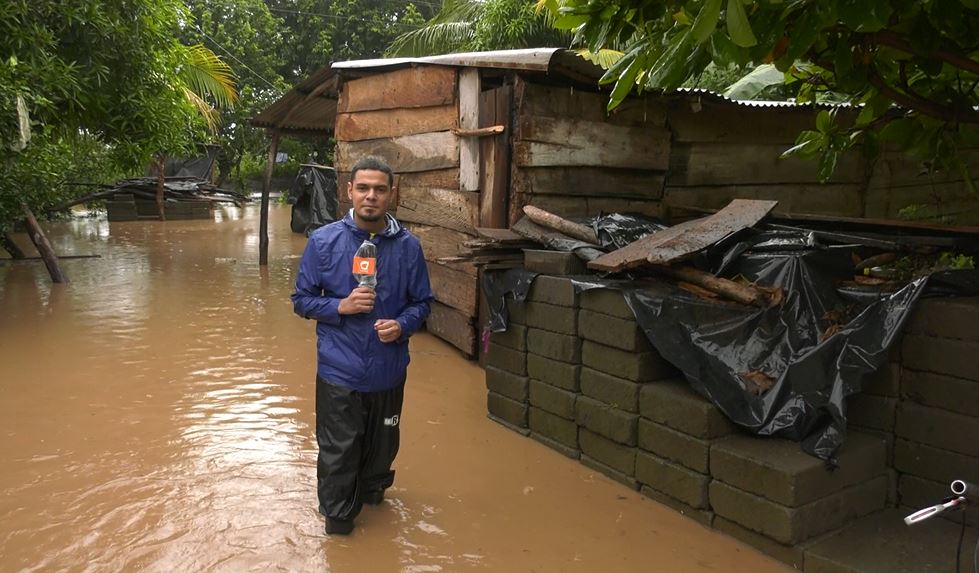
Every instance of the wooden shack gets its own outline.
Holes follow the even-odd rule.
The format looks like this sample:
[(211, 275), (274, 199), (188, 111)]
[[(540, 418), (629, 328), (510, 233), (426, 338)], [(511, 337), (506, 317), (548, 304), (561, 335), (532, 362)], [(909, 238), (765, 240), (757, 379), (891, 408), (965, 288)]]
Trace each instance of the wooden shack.
[(472, 357), (477, 351), (479, 324), (478, 271), (472, 264), (439, 262), (459, 253), (478, 227), (505, 228), (519, 218), (522, 205), (532, 204), (567, 217), (595, 215), (605, 212), (636, 212), (671, 219), (687, 217), (721, 207), (735, 197), (779, 200), (776, 214), (816, 218), (868, 218), (893, 220), (911, 212), (962, 224), (979, 223), (979, 203), (957, 175), (932, 175), (901, 155), (887, 154), (872, 162), (857, 151), (842, 157), (830, 182), (818, 183), (815, 162), (779, 156), (792, 144), (800, 130), (813, 128), (817, 108), (781, 102), (736, 102), (708, 92), (691, 91), (630, 97), (610, 115), (606, 111), (607, 94), (596, 86), (602, 70), (569, 51), (560, 49), (530, 49), (414, 58), (341, 62), (316, 73), (252, 121), (276, 133), (321, 133), (329, 129), (335, 137), (341, 208), (346, 210), (346, 183), (352, 163), (368, 153), (386, 158), (398, 174), (397, 215), (422, 241), (436, 298), (427, 328)]

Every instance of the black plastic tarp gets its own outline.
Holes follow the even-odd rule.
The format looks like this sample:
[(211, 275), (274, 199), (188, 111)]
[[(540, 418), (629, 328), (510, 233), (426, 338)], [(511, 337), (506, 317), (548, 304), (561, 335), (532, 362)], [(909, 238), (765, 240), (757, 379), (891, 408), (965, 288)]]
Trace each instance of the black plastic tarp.
[[(831, 463), (846, 434), (846, 398), (861, 391), (864, 377), (883, 366), (918, 298), (934, 294), (979, 294), (979, 273), (973, 270), (940, 272), (913, 281), (893, 293), (845, 282), (854, 275), (852, 255), (859, 246), (821, 245), (808, 231), (779, 230), (760, 233), (751, 231), (721, 242), (695, 262), (702, 267), (728, 277), (741, 276), (762, 287), (779, 287), (785, 292), (782, 304), (765, 309), (699, 297), (668, 282), (643, 276), (632, 280), (613, 280), (592, 276), (572, 277), (577, 289), (619, 288), (644, 332), (658, 352), (681, 370), (693, 389), (711, 401), (735, 423), (756, 434), (782, 437), (800, 441), (804, 450)], [(484, 288), (490, 303), (490, 328), (495, 331), (506, 329), (503, 296), (524, 300), (535, 275), (522, 270), (484, 273)], [(763, 380), (768, 390), (761, 390), (752, 380)]]
[(299, 172), (289, 192), (289, 201), (293, 203), (291, 218), (291, 228), (293, 232), (308, 235), (313, 230), (336, 220), (338, 207), (337, 186), (337, 179), (335, 170), (329, 167), (311, 164), (305, 164), (300, 167)]

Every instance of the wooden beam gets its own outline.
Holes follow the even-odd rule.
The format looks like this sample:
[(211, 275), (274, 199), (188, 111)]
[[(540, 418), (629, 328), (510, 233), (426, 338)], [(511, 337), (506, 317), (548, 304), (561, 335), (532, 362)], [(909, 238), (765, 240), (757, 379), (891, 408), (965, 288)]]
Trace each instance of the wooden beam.
[(470, 318), (454, 309), (438, 302), (431, 302), (431, 313), (426, 322), (428, 331), (462, 351), (468, 357), (475, 356), (476, 344), (476, 334)]
[(341, 171), (349, 171), (355, 161), (367, 155), (374, 155), (385, 159), (397, 173), (401, 173), (436, 170), (459, 166), (459, 139), (449, 131), (439, 132), (353, 142), (338, 142), (336, 148), (336, 164)]
[[(696, 186), (818, 183), (817, 162), (795, 157), (780, 159), (781, 154), (790, 146), (779, 144), (701, 143), (673, 145), (666, 186)], [(851, 150), (840, 157), (836, 169), (829, 182), (834, 183), (864, 183), (866, 179), (866, 164), (859, 150)]]
[(477, 306), (476, 268), (471, 265), (460, 264), (448, 265), (435, 263), (428, 265), (430, 280), (435, 299), (442, 303), (454, 308), (466, 316), (475, 317)]
[(338, 112), (343, 113), (383, 109), (428, 107), (454, 104), (456, 95), (456, 70), (450, 67), (434, 66), (419, 66), (381, 73), (344, 82), (339, 95)]
[(278, 132), (273, 131), (270, 144), (262, 190), (260, 214), (259, 242), (260, 256), (260, 266), (267, 266), (268, 262), (268, 248), (269, 244), (268, 231), (269, 201), (272, 177), (280, 136)]
[(473, 235), (478, 224), (479, 210), (479, 193), (420, 187), (406, 187), (402, 185), (399, 189), (398, 216), (400, 220), (438, 226)]
[(21, 203), (22, 209), (25, 216), (25, 222), (29, 236), (32, 242), (42, 258), (49, 273), (51, 280), (55, 283), (65, 283), (69, 282), (62, 270), (59, 263), (58, 258), (53, 249), (45, 234), (38, 223), (33, 213), (26, 203)]
[[(486, 227), (502, 228), (506, 226), (507, 220), (506, 208), (509, 191), (509, 135), (501, 131), (496, 136), (484, 138), (480, 142), (480, 225)], [(508, 85), (480, 93), (480, 125), (488, 126), (492, 129), (510, 124), (512, 87)]]
[(426, 260), (431, 261), (447, 257), (458, 256), (464, 253), (463, 243), (471, 239), (469, 235), (439, 226), (427, 225), (409, 222), (405, 222), (405, 226), (418, 238), (421, 243)]
[(628, 169), (612, 169), (605, 167), (571, 167), (540, 167), (519, 169), (517, 176), (520, 180), (519, 185), (527, 194), (540, 194), (597, 197), (618, 197), (651, 200), (657, 200), (662, 197), (666, 172)]
[(435, 107), (390, 109), (338, 114), (336, 118), (336, 139), (340, 141), (356, 141), (385, 138), (450, 130), (454, 130), (460, 125), (456, 107), (451, 104)]
[[(464, 68), (459, 71), (459, 129), (471, 130), (479, 128), (480, 73), (478, 68)], [(459, 146), (460, 156), (460, 185), (462, 191), (478, 191), (480, 178), (479, 143), (475, 138), (462, 138)]]
[(593, 229), (585, 225), (568, 220), (547, 211), (531, 205), (523, 207), (524, 214), (534, 222), (572, 237), (585, 242), (597, 245), (599, 241)]
[(473, 129), (465, 129), (457, 128), (451, 130), (453, 134), (459, 137), (487, 137), (504, 133), (505, 129), (505, 126), (501, 125), (492, 126)]
[(670, 132), (666, 129), (653, 126), (638, 128), (565, 118), (551, 118), (526, 116), (521, 118), (518, 130), (515, 136), (514, 158), (517, 165), (529, 167), (562, 166), (599, 166), (607, 168), (632, 168), (654, 170), (666, 170), (670, 165)]

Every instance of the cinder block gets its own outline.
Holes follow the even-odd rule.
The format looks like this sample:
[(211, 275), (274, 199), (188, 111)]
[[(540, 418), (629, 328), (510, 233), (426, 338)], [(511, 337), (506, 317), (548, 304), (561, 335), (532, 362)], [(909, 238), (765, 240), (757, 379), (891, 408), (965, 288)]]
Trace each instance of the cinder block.
[(641, 418), (638, 425), (638, 444), (641, 449), (659, 456), (703, 474), (709, 474), (709, 457), (710, 441), (699, 439), (684, 433), (678, 432), (660, 424)]
[[(900, 502), (900, 506), (906, 508), (906, 514), (939, 503), (951, 495), (950, 484), (924, 479), (908, 474), (900, 474), (898, 480), (898, 495)], [(979, 512), (969, 511), (965, 513), (966, 524), (973, 527), (979, 527)], [(939, 518), (944, 518), (957, 524), (961, 523), (962, 512), (939, 514)]]
[(839, 527), (852, 520), (885, 507), (887, 491), (887, 477), (883, 475), (868, 482), (858, 484), (802, 506), (791, 508), (730, 486), (715, 478), (709, 485), (710, 504), (716, 514), (783, 544), (796, 544)]
[(613, 480), (618, 482), (635, 491), (639, 489), (639, 483), (633, 478), (599, 461), (584, 454), (580, 455), (580, 462), (587, 467), (599, 472)]
[(979, 297), (958, 297), (954, 298), (944, 298), (922, 299), (916, 303), (916, 307), (906, 326), (906, 331), (911, 334), (916, 334), (943, 338), (979, 341)]
[(893, 432), (895, 421), (898, 398), (860, 394), (856, 394), (847, 398), (847, 417), (848, 423), (858, 426), (874, 429), (886, 432)]
[(668, 378), (678, 375), (678, 370), (655, 351), (632, 353), (586, 340), (582, 343), (582, 363), (591, 368), (621, 378), (638, 382), (649, 382)]
[(538, 302), (527, 302), (525, 305), (526, 325), (531, 327), (558, 333), (572, 335), (577, 335), (577, 309)]
[(575, 405), (576, 415), (576, 421), (579, 425), (618, 443), (634, 447), (637, 443), (637, 431), (638, 415), (625, 412), (611, 407), (596, 400), (579, 395)]
[(578, 449), (578, 427), (575, 422), (556, 416), (538, 408), (532, 407), (529, 410), (529, 426), (532, 432), (542, 435), (572, 449)]
[(788, 507), (798, 507), (826, 497), (859, 483), (865, 483), (885, 473), (885, 446), (881, 440), (860, 433), (850, 433), (838, 454), (839, 467), (830, 471), (822, 461), (802, 451), (799, 444), (788, 440), (743, 436), (730, 436), (713, 442), (710, 452), (710, 474), (717, 480)]
[(965, 455), (902, 439), (897, 439), (895, 443), (894, 460), (894, 467), (900, 472), (943, 483), (948, 484), (957, 479), (965, 479), (969, 481), (979, 481), (976, 477), (969, 478), (965, 476), (979, 476), (979, 458)]
[(895, 432), (898, 437), (975, 457), (979, 457), (979, 422), (979, 418), (973, 417), (915, 404), (911, 402), (903, 402), (899, 405)]
[(640, 391), (640, 412), (642, 416), (681, 432), (703, 439), (711, 439), (730, 434), (736, 431), (735, 425), (729, 420), (711, 403), (692, 390), (684, 380), (669, 380), (643, 385)]
[(711, 527), (715, 516), (711, 510), (698, 509), (690, 506), (682, 502), (649, 487), (641, 485), (640, 490), (641, 494), (656, 502), (666, 506), (706, 527)]
[(528, 333), (527, 345), (530, 352), (547, 358), (570, 364), (580, 363), (581, 355), (581, 340), (575, 336), (531, 328)]
[(530, 433), (530, 437), (548, 447), (567, 457), (575, 460), (579, 460), (581, 456), (580, 450), (571, 448), (538, 433), (531, 431)]
[(689, 505), (698, 509), (709, 509), (708, 488), (711, 477), (673, 464), (663, 459), (640, 450), (636, 457), (635, 477), (639, 482)]
[(533, 379), (539, 380), (547, 384), (573, 392), (577, 392), (579, 388), (580, 365), (565, 363), (539, 356), (531, 353), (527, 357), (528, 374)]
[(979, 342), (959, 340), (917, 335), (908, 335), (903, 338), (902, 351), (903, 363), (904, 367), (919, 371), (932, 372), (979, 382), (979, 370), (976, 366), (976, 357), (979, 353)]
[(490, 338), (492, 343), (522, 352), (527, 352), (527, 327), (521, 324), (511, 322), (508, 326), (507, 330), (503, 332), (496, 332), (492, 333)]
[(575, 308), (578, 306), (578, 296), (570, 279), (544, 275), (538, 275), (534, 281), (528, 296), (528, 300), (546, 303), (554, 305)]
[(626, 319), (634, 319), (634, 314), (627, 304), (621, 291), (613, 289), (591, 289), (581, 293), (580, 304), (581, 308), (600, 313)]
[(568, 275), (581, 274), (586, 271), (585, 263), (573, 253), (547, 250), (538, 250), (524, 249), (524, 268), (529, 271), (550, 275)]
[(765, 536), (746, 528), (734, 522), (719, 516), (715, 516), (713, 522), (713, 528), (735, 539), (755, 548), (763, 553), (796, 569), (802, 570), (804, 561), (804, 546), (783, 545)]
[(578, 316), (578, 331), (583, 338), (631, 352), (646, 352), (654, 349), (634, 319), (625, 319), (603, 314), (588, 310), (580, 310)]
[(486, 384), (488, 390), (520, 402), (527, 402), (529, 393), (529, 381), (527, 377), (522, 376), (518, 376), (509, 372), (495, 368), (491, 366), (487, 366), (485, 370), (486, 374)]
[(495, 418), (501, 420), (518, 428), (524, 429), (528, 427), (527, 420), (529, 406), (525, 403), (519, 402), (493, 392), (487, 392), (487, 406), (489, 414)]
[(902, 373), (902, 398), (921, 404), (975, 417), (979, 417), (979, 383), (969, 380), (936, 374), (905, 369)]
[(527, 325), (527, 308), (529, 303), (525, 301), (518, 301), (511, 298), (505, 298), (505, 305), (507, 313), (508, 324), (514, 324)]
[(595, 399), (614, 407), (628, 412), (637, 413), (638, 408), (640, 384), (632, 381), (619, 378), (586, 367), (581, 370), (580, 379), (581, 391), (584, 395)]
[(875, 372), (868, 375), (864, 378), (862, 385), (862, 393), (876, 396), (899, 397), (901, 377), (901, 366), (899, 362), (888, 362)]
[(603, 437), (584, 428), (579, 428), (578, 436), (579, 446), (583, 455), (591, 458), (630, 478), (634, 478), (635, 468), (636, 448), (623, 445)]
[(527, 376), (526, 353), (493, 343), (489, 344), (489, 351), (486, 358), (486, 364), (495, 368), (506, 371), (519, 376)]
[(541, 409), (571, 421), (575, 421), (575, 404), (578, 394), (545, 383), (537, 380), (530, 380), (529, 387), (529, 403)]

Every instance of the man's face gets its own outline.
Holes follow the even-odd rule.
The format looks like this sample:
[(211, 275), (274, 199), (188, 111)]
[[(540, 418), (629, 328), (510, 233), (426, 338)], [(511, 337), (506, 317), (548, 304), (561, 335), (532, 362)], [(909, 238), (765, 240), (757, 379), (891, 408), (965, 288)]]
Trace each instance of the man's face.
[(348, 197), (353, 205), (355, 216), (362, 221), (371, 223), (383, 220), (395, 191), (390, 187), (388, 175), (382, 171), (362, 169), (356, 172), (353, 179), (348, 185)]

